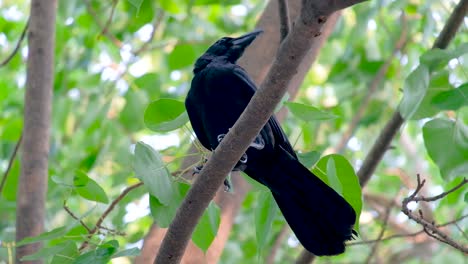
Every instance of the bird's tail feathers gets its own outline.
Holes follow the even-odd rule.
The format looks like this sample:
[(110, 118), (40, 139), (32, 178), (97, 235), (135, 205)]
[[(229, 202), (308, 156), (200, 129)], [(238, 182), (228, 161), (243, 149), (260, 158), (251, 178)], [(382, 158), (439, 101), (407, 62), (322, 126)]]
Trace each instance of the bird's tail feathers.
[(354, 210), (348, 202), (339, 194), (321, 180), (300, 163), (298, 160), (285, 150), (281, 148), (278, 162), (277, 160), (271, 171), (274, 175), (270, 175), (265, 183), (271, 190), (276, 201), (286, 220), (296, 235), (299, 240), (306, 249), (318, 256), (325, 255), (335, 255), (343, 253), (345, 249), (344, 242), (351, 239), (356, 232), (352, 229), (355, 222), (356, 215)]

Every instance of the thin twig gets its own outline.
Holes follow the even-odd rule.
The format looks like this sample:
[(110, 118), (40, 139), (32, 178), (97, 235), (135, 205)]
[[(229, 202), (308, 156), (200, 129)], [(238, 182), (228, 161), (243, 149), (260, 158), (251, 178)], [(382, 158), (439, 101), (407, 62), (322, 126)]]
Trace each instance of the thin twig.
[(0, 67), (2, 67), (8, 64), (12, 59), (18, 52), (25, 37), (29, 27), (29, 18), (28, 20), (16, 44), (16, 45), (11, 54), (0, 63)]
[(103, 35), (107, 34), (114, 15), (115, 9), (117, 5), (118, 1), (119, 0), (113, 0), (113, 1), (110, 14), (106, 22), (102, 28), (101, 33), (99, 34)]
[(80, 222), (80, 223), (88, 232), (89, 234), (91, 231), (91, 229), (83, 222), (81, 218), (77, 217), (69, 208), (64, 201), (63, 207), (68, 214), (74, 219)]
[[(349, 242), (345, 245), (349, 246), (362, 245), (375, 243), (379, 242), (386, 241), (398, 238), (414, 237), (423, 233), (425, 233), (424, 229), (420, 229), (422, 230), (416, 232), (404, 234), (397, 234), (393, 235), (380, 239), (376, 239), (363, 241)], [(461, 217), (451, 221), (444, 223), (445, 224), (436, 225), (437, 228), (448, 226), (453, 224), (454, 225), (468, 217), (468, 215), (465, 215)]]
[(0, 184), (0, 195), (6, 183), (7, 178), (12, 167), (18, 151), (22, 141), (22, 132), (16, 144), (12, 154), (9, 160), (9, 162), (6, 170), (3, 176), (2, 180)]
[(289, 233), (290, 231), (289, 225), (285, 224), (282, 228), (278, 234), (272, 247), (269, 255), (266, 262), (268, 264), (273, 264), (277, 253), (283, 242)]
[(458, 185), (447, 191), (435, 196), (431, 197), (417, 196), (419, 197), (413, 197), (412, 201), (418, 202), (421, 201), (428, 202), (432, 202), (440, 199), (457, 190), (467, 183), (468, 183), (468, 181), (465, 177)]
[(96, 223), (94, 228), (90, 230), (90, 231), (87, 236), (87, 240), (80, 246), (80, 251), (84, 249), (88, 246), (89, 242), (89, 240), (99, 229), (101, 227), (104, 220), (120, 201), (131, 191), (143, 185), (143, 181), (133, 185), (126, 188), (109, 206), (104, 212), (101, 216)]
[(290, 27), (289, 13), (287, 0), (278, 0), (279, 22), (280, 20), (280, 43), (281, 41), (282, 43), (289, 33)]
[[(422, 188), (424, 186), (425, 180), (421, 180), (419, 175), (417, 175), (417, 186), (415, 191), (408, 197), (402, 200), (402, 207), (401, 211), (411, 219), (416, 222), (423, 226), (423, 229), (427, 235), (436, 239), (457, 249), (466, 254), (468, 254), (468, 248), (462, 245), (455, 241), (446, 234), (439, 229), (434, 223), (429, 221), (425, 219), (421, 211), (419, 209), (419, 216), (414, 215), (408, 208), (408, 203), (412, 202), (423, 201), (420, 197), (416, 197), (416, 196)], [(466, 183), (466, 180), (464, 179), (461, 184), (458, 185), (446, 192), (444, 196), (439, 195), (432, 197), (428, 198), (429, 201), (436, 201), (432, 198), (437, 197), (439, 200), (455, 190), (459, 188)]]
[(108, 38), (116, 47), (120, 49), (122, 46), (122, 42), (113, 35), (111, 34), (106, 30), (104, 29), (106, 28), (102, 23), (99, 18), (99, 16), (94, 9), (91, 4), (89, 0), (85, 0), (85, 4), (88, 11), (93, 18), (96, 23), (101, 29), (102, 34)]
[(149, 39), (143, 43), (143, 45), (134, 52), (133, 51), (133, 55), (136, 57), (137, 56), (148, 49), (149, 45), (152, 41), (154, 38), (156, 32), (160, 25), (163, 20), (165, 14), (163, 10), (164, 9), (158, 9), (157, 12), (156, 17), (153, 22), (152, 25), (152, 31), (151, 31)]
[(387, 206), (387, 207), (384, 214), (384, 219), (381, 230), (378, 236), (376, 243), (375, 242), (365, 262), (366, 263), (371, 263), (372, 258), (375, 254), (379, 245), (379, 243), (383, 237), (384, 234), (387, 228), (388, 223), (391, 211), (392, 207), (393, 209), (393, 204), (391, 201)]

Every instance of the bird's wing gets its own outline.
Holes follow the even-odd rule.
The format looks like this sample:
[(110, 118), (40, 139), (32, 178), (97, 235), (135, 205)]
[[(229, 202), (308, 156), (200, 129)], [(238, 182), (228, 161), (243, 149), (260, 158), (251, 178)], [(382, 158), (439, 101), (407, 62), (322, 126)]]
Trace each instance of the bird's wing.
[(193, 97), (187, 96), (186, 100), (185, 101), (185, 105), (187, 113), (191, 122), (190, 122), (197, 138), (200, 142), (206, 149), (211, 150), (210, 143), (205, 130), (202, 123), (201, 119), (200, 114), (196, 106), (196, 103), (192, 102), (191, 99)]
[[(266, 129), (271, 131), (274, 137), (275, 144), (282, 146), (284, 150), (288, 151), (292, 156), (297, 157), (295, 152), (288, 139), (275, 116), (272, 116), (262, 130)], [(240, 68), (235, 68), (234, 73), (237, 77), (241, 79), (255, 92), (256, 90), (256, 86), (250, 78), (245, 71)]]

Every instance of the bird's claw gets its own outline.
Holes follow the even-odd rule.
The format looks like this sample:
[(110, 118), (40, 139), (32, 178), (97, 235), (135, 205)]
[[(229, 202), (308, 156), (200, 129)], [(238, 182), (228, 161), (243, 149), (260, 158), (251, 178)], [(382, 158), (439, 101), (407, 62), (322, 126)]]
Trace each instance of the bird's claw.
[(193, 171), (192, 176), (193, 176), (200, 173), (203, 168), (204, 164), (208, 161), (206, 160), (208, 159), (204, 158), (200, 165), (195, 166), (193, 169)]
[[(259, 136), (256, 136), (252, 143), (248, 146), (251, 147), (252, 147), (258, 150), (262, 150), (265, 146), (265, 142), (262, 136), (258, 135)], [(219, 144), (222, 140), (223, 140), (226, 135), (227, 134), (219, 134), (217, 137), (217, 140)]]
[(224, 191), (229, 192), (231, 189), (231, 185), (230, 181), (226, 178), (223, 183), (224, 187)]

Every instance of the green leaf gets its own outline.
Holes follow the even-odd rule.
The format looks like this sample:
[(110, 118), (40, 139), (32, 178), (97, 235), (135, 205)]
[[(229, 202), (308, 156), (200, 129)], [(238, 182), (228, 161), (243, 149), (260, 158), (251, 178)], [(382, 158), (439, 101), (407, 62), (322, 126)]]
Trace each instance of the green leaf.
[(425, 96), (428, 88), (429, 80), (429, 71), (427, 67), (423, 65), (419, 65), (407, 78), (404, 85), (404, 95), (402, 100), (399, 106), (399, 110), (403, 118), (407, 120), (414, 114), (419, 107)]
[(270, 191), (261, 191), (258, 196), (257, 207), (255, 211), (255, 219), (256, 233), (257, 243), (260, 250), (264, 248), (268, 241), (271, 233), (271, 229), (273, 221), (276, 215), (277, 215), (278, 207)]
[(428, 51), (421, 55), (420, 59), (420, 63), (425, 65), (432, 71), (438, 69), (447, 65), (450, 60), (461, 56), (464, 54), (468, 53), (468, 43), (464, 43), (458, 47), (454, 50), (445, 50), (435, 48)]
[(115, 253), (119, 246), (117, 241), (116, 240), (112, 240), (110, 241), (105, 243), (101, 245), (95, 250), (90, 251), (82, 255), (81, 255), (75, 259), (74, 264), (86, 264), (90, 263), (97, 264), (107, 264), (110, 260), (113, 254)]
[(159, 202), (166, 206), (170, 205), (176, 194), (171, 176), (161, 158), (158, 152), (157, 152), (150, 146), (142, 142), (137, 142), (135, 150), (135, 175), (148, 187), (150, 194), (157, 198)]
[(57, 238), (62, 237), (72, 228), (75, 226), (61, 226), (63, 227), (59, 227), (47, 232), (45, 232), (37, 236), (33, 237), (29, 237), (24, 239), (17, 243), (17, 246), (21, 246), (24, 245), (38, 242)]
[(144, 121), (146, 126), (150, 129), (156, 132), (166, 132), (174, 130), (184, 125), (188, 120), (188, 116), (185, 110), (184, 103), (173, 99), (159, 99), (149, 104), (145, 111), (144, 116)]
[(202, 216), (194, 231), (192, 235), (192, 241), (201, 249), (205, 252), (209, 247), (216, 236), (219, 227), (220, 221), (220, 211), (219, 207), (215, 204), (211, 202), (206, 210)]
[(87, 176), (87, 174), (81, 171), (76, 171), (74, 179), (74, 184), (76, 192), (82, 197), (88, 200), (103, 203), (108, 203), (108, 198), (103, 188), (97, 184), (94, 180)]
[(181, 45), (176, 45), (172, 52), (169, 54), (168, 59), (169, 69), (174, 70), (182, 68), (193, 65), (196, 59), (198, 54), (196, 52), (193, 46), (189, 44), (179, 44)]
[(159, 227), (163, 228), (167, 228), (170, 224), (175, 216), (176, 212), (177, 212), (178, 206), (180, 203), (179, 199), (173, 197), (170, 201), (169, 205), (165, 205), (160, 202), (157, 198), (151, 195), (149, 197), (150, 200), (149, 205), (150, 203), (150, 208), (151, 214), (158, 225)]
[(319, 109), (312, 106), (307, 105), (299, 103), (289, 102), (286, 103), (286, 105), (293, 114), (294, 115), (298, 118), (306, 122), (313, 122), (318, 121), (329, 120), (337, 118), (337, 116), (333, 114), (326, 112), (322, 111)]
[(468, 171), (468, 163), (466, 162), (468, 159), (468, 129), (466, 125), (462, 123), (456, 123), (450, 120), (438, 118), (430, 121), (425, 124), (423, 128), (423, 133), (424, 143), (431, 159), (436, 163), (440, 170), (441, 175), (444, 179), (449, 180), (457, 176), (467, 175)]
[(22, 261), (26, 261), (42, 259), (50, 257), (56, 255), (62, 255), (64, 251), (65, 252), (70, 252), (76, 255), (78, 255), (78, 251), (77, 247), (75, 243), (71, 241), (66, 241), (64, 242), (51, 247), (44, 247), (42, 248), (38, 251), (33, 254), (25, 256), (26, 257), (21, 258)]
[(51, 264), (69, 264), (73, 263), (75, 258), (80, 254), (76, 244), (73, 242), (69, 241), (65, 242), (68, 243), (67, 246), (63, 247), (60, 252), (53, 257), (50, 263)]
[(141, 252), (139, 248), (135, 247), (127, 249), (117, 252), (116, 254), (112, 255), (112, 258), (115, 258), (127, 256), (136, 256), (140, 255)]
[(147, 105), (148, 101), (146, 92), (141, 90), (137, 91), (129, 90), (125, 95), (125, 101), (126, 99), (125, 105), (123, 109), (119, 115), (119, 119), (123, 126), (130, 132), (134, 132), (140, 130), (144, 128), (144, 122), (142, 114), (145, 110), (145, 105)]
[(468, 105), (468, 83), (465, 83), (455, 89), (452, 89), (448, 91), (441, 92), (434, 96), (431, 102), (432, 104), (442, 110), (457, 110), (462, 107)]
[(356, 213), (356, 219), (355, 228), (359, 233), (359, 219), (362, 208), (362, 193), (358, 178), (354, 171), (354, 170), (350, 163), (343, 156), (336, 154), (332, 154), (321, 158), (312, 171), (316, 175), (324, 182), (331, 187), (338, 193), (343, 196), (346, 201), (352, 206)]
[(139, 11), (141, 6), (144, 1), (145, 0), (126, 0), (130, 3), (137, 9), (137, 14)]
[(432, 102), (433, 98), (442, 92), (447, 91), (454, 89), (454, 87), (450, 84), (449, 79), (449, 72), (444, 70), (431, 75), (431, 78), (429, 84), (428, 90), (421, 103), (417, 110), (411, 118), (413, 120), (418, 120), (424, 118), (431, 117), (440, 112), (441, 110), (433, 105)]
[(320, 158), (321, 154), (321, 152), (315, 151), (309, 151), (311, 152), (303, 153), (297, 153), (299, 160), (305, 167), (309, 168), (313, 166)]

